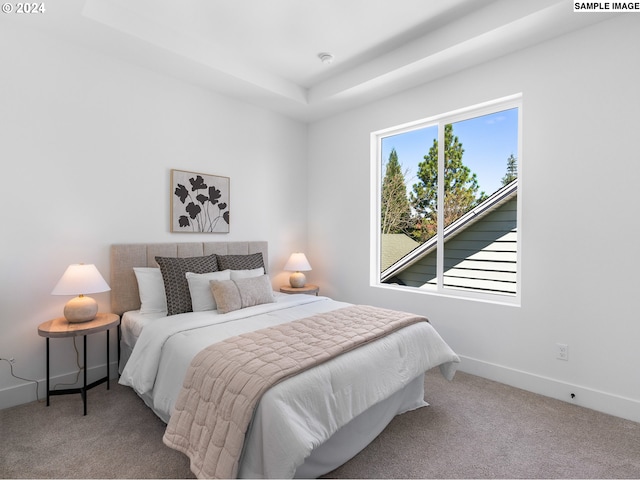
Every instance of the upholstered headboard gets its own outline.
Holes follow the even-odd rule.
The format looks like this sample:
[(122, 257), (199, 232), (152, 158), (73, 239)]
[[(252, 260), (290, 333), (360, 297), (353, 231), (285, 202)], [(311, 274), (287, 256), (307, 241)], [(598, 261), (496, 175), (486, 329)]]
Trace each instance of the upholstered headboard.
[(268, 270), (268, 245), (266, 241), (254, 241), (250, 242), (197, 242), (181, 243), (115, 244), (111, 246), (110, 274), (111, 298), (111, 312), (121, 315), (126, 311), (140, 309), (140, 302), (137, 281), (133, 269), (135, 267), (159, 267), (155, 260), (155, 256), (172, 257), (191, 257), (215, 254), (222, 255), (240, 255), (262, 253), (265, 269)]

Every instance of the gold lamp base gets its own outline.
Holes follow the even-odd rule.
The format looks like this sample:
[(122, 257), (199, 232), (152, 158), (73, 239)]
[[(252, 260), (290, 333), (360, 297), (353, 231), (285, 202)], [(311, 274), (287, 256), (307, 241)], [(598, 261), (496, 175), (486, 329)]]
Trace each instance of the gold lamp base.
[(93, 298), (81, 295), (68, 301), (64, 308), (64, 317), (71, 323), (77, 323), (86, 322), (94, 319), (98, 311), (98, 304)]

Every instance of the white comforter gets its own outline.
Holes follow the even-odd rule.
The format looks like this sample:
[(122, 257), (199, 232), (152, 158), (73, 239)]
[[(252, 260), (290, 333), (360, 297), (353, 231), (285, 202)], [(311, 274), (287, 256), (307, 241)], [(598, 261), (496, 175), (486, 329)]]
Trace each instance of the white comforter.
[[(344, 425), (372, 406), (386, 399), (432, 367), (439, 365), (446, 378), (453, 376), (458, 358), (428, 322), (420, 322), (361, 348), (343, 355), (277, 385), (266, 393), (260, 402), (247, 438), (239, 473), (241, 477), (291, 478), (313, 449), (322, 444)], [(349, 305), (328, 298), (303, 295), (277, 295), (277, 302), (223, 314), (215, 312), (197, 312), (160, 318), (148, 323), (142, 331), (120, 379), (120, 383), (131, 386), (164, 421), (168, 421), (189, 363), (195, 354), (211, 344), (242, 333), (340, 308)], [(405, 411), (427, 404), (420, 398), (412, 405), (406, 406)]]

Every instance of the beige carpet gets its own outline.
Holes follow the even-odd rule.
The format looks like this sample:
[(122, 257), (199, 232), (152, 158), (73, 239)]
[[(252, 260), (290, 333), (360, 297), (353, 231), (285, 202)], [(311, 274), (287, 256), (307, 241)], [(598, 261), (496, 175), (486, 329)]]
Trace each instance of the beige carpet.
[(334, 478), (372, 477), (379, 478), (640, 478), (640, 424), (531, 393), (477, 377), (458, 372), (453, 382), (449, 383), (432, 371), (425, 382), (426, 398), (431, 406), (397, 416), (382, 434), (356, 457), (327, 476)]
[(164, 446), (162, 441), (165, 425), (131, 389), (118, 385), (116, 381), (111, 381), (111, 389), (106, 391), (106, 384), (98, 386), (88, 392), (88, 416), (83, 416), (82, 401), (80, 395), (51, 396), (49, 408), (44, 401), (0, 410), (0, 431), (3, 438), (0, 455), (0, 477), (5, 478), (195, 478), (190, 471), (188, 459), (183, 455)]
[[(428, 407), (396, 417), (389, 426), (371, 445), (341, 468), (328, 474), (327, 478), (640, 478), (640, 424), (620, 419), (461, 373), (450, 384), (432, 370), (426, 380)], [(82, 416), (82, 403), (79, 395), (52, 397), (49, 408), (42, 403), (33, 403), (0, 411), (0, 477), (5, 478), (193, 478), (186, 457), (165, 447), (161, 440), (165, 426), (130, 389), (112, 383), (111, 391), (102, 384), (89, 392), (88, 416)]]

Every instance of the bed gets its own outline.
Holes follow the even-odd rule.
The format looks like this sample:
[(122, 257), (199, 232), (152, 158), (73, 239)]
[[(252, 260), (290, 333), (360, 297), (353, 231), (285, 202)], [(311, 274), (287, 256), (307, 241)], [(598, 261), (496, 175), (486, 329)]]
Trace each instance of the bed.
[[(112, 312), (122, 315), (120, 383), (131, 387), (168, 426), (164, 442), (190, 455), (193, 472), (200, 477), (224, 476), (204, 467), (195, 454), (175, 445), (169, 432), (185, 414), (179, 407), (187, 396), (187, 378), (200, 371), (194, 365), (204, 352), (212, 352), (229, 341), (262, 332), (288, 329), (291, 325), (314, 324), (321, 318), (338, 318), (346, 312), (368, 313), (367, 307), (355, 306), (320, 296), (280, 294), (272, 291), (268, 277), (268, 247), (266, 241), (250, 242), (213, 242), (122, 244), (111, 246), (111, 264)], [(459, 359), (426, 320), (403, 325), (382, 337), (373, 339), (311, 366), (299, 374), (285, 377), (260, 394), (250, 418), (232, 475), (241, 478), (314, 478), (329, 472), (349, 460), (376, 437), (395, 415), (424, 406), (424, 372), (437, 366), (446, 378), (452, 379)], [(172, 274), (184, 276), (191, 265), (201, 270), (187, 273), (192, 311), (176, 305)], [(247, 305), (238, 306), (219, 293), (230, 285), (241, 290), (245, 284), (253, 288)], [(210, 266), (196, 263), (217, 258), (220, 273), (209, 273)], [(193, 262), (172, 273), (169, 266), (177, 262)], [(159, 305), (166, 297), (168, 314)], [(264, 281), (269, 283), (268, 294), (264, 293)], [(372, 314), (388, 313), (376, 308)]]

